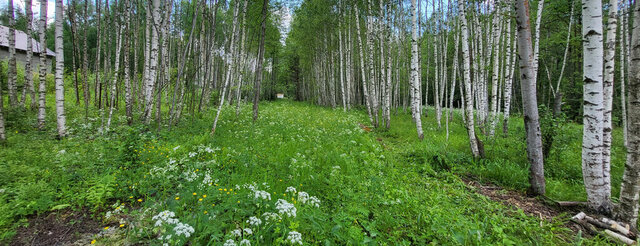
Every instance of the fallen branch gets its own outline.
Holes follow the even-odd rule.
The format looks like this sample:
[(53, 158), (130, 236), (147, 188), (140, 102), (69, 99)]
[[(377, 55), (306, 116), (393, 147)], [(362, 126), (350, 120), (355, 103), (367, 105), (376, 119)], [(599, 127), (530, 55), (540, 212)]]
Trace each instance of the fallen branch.
[(607, 229), (606, 228), (605, 233), (607, 235), (623, 243), (629, 245), (631, 245), (635, 244), (635, 241), (617, 233)]

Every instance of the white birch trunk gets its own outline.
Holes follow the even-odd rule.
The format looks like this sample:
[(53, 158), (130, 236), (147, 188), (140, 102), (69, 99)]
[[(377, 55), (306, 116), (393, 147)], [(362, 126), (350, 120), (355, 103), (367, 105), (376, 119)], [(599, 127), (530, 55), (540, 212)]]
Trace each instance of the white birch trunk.
[(40, 72), (39, 76), (38, 103), (38, 111), (37, 115), (38, 127), (41, 130), (43, 130), (45, 126), (46, 101), (46, 74), (47, 70), (46, 66), (47, 56), (46, 52), (43, 52), (43, 49), (46, 50), (46, 36), (47, 14), (47, 5), (48, 5), (46, 0), (40, 0), (40, 4), (39, 39), (40, 62), (39, 67)]
[(606, 37), (604, 63), (603, 103), (604, 107), (603, 118), (603, 150), (602, 154), (603, 158), (602, 164), (603, 166), (603, 176), (605, 188), (611, 186), (610, 176), (611, 154), (612, 132), (612, 113), (613, 103), (614, 81), (616, 43), (617, 21), (617, 14), (618, 8), (617, 4), (618, 0), (610, 0), (608, 21)]
[(619, 55), (620, 69), (620, 82), (621, 92), (620, 96), (621, 103), (623, 135), (624, 146), (627, 147), (628, 141), (628, 127), (627, 116), (626, 85), (625, 70), (627, 69), (626, 62), (626, 58), (629, 54), (627, 52), (626, 25), (626, 19), (625, 15), (623, 11), (624, 8), (619, 8), (620, 13), (619, 13), (618, 17), (621, 24), (620, 27), (620, 31), (621, 35), (619, 36), (620, 42), (620, 47), (621, 54)]
[(411, 47), (411, 76), (412, 92), (413, 90), (411, 101), (412, 114), (414, 115), (414, 119), (416, 124), (418, 137), (421, 141), (424, 137), (419, 108), (421, 106), (419, 95), (416, 91), (418, 91), (420, 87), (418, 77), (419, 77), (418, 70), (418, 38), (418, 34), (417, 32), (418, 28), (417, 23), (416, 4), (416, 0), (411, 0), (411, 18), (412, 24)]
[[(24, 86), (23, 88), (21, 106), (24, 108), (26, 104), (27, 92), (31, 98), (31, 109), (36, 109), (36, 99), (33, 80), (33, 75), (31, 62), (32, 62), (33, 53), (33, 49), (29, 48), (26, 52), (25, 68), (24, 73)], [(26, 33), (28, 34), (27, 43), (27, 47), (33, 47), (31, 35), (32, 31), (32, 21), (33, 15), (31, 5), (32, 7), (32, 0), (25, 0), (25, 6), (29, 6), (25, 8), (26, 14)]]
[(63, 24), (64, 20), (63, 11), (63, 0), (56, 0), (55, 21), (55, 39), (56, 61), (55, 84), (56, 109), (57, 127), (58, 137), (63, 139), (66, 135), (66, 119), (64, 105), (64, 63), (63, 40)]
[(362, 42), (360, 23), (360, 17), (359, 10), (357, 4), (355, 6), (356, 22), (356, 26), (358, 42), (360, 61), (360, 65), (362, 77), (364, 99), (371, 125), (375, 125), (373, 118), (371, 105), (367, 83), (367, 79), (365, 71), (365, 63), (363, 54), (364, 50)]
[(605, 169), (603, 165), (603, 115), (604, 111), (603, 102), (603, 41), (602, 4), (600, 0), (582, 0), (582, 18), (583, 52), (584, 56), (583, 71), (584, 96), (583, 109), (584, 113), (583, 126), (582, 165), (584, 183), (586, 188), (588, 203), (591, 208), (606, 214), (611, 212), (610, 195), (610, 188), (605, 180)]
[(470, 62), (471, 64), (470, 57), (468, 35), (466, 13), (466, 8), (465, 1), (459, 1), (458, 3), (460, 14), (462, 38), (462, 42), (463, 66), (463, 72), (465, 87), (465, 112), (466, 118), (465, 120), (467, 131), (469, 138), (470, 148), (473, 156), (476, 158), (480, 155), (477, 143), (475, 136), (475, 129), (473, 109), (473, 95), (471, 85)]
[(148, 60), (149, 60), (148, 78), (145, 84), (145, 106), (143, 114), (143, 121), (146, 125), (151, 121), (151, 112), (153, 108), (153, 93), (155, 86), (157, 74), (157, 70), (159, 42), (159, 35), (158, 28), (154, 27), (160, 27), (160, 0), (152, 0), (152, 23), (146, 24), (155, 26), (151, 28), (151, 43)]
[[(637, 0), (633, 9), (633, 19), (628, 20), (633, 22), (633, 24), (630, 44), (631, 48), (629, 55), (630, 64), (629, 65), (630, 71), (629, 82), (628, 90), (629, 94), (628, 117), (628, 141), (627, 158), (621, 186), (620, 203), (617, 213), (617, 217), (621, 220), (628, 222), (632, 225), (636, 225), (638, 214), (640, 191), (640, 4)], [(631, 9), (632, 5), (627, 8)]]
[(8, 0), (9, 29), (8, 35), (9, 49), (8, 68), (7, 75), (8, 81), (7, 85), (9, 101), (9, 106), (14, 107), (18, 106), (17, 87), (17, 70), (16, 57), (15, 20), (14, 13), (13, 0)]
[[(502, 32), (501, 24), (502, 22), (500, 7), (496, 7), (493, 23), (493, 57), (492, 83), (491, 96), (490, 126), (489, 133), (490, 136), (494, 136), (498, 115), (497, 117), (498, 105), (498, 92), (499, 68), (499, 61), (501, 48), (500, 44), (500, 39)], [(496, 1), (497, 6), (501, 5), (501, 0)]]
[(227, 92), (230, 82), (231, 78), (231, 74), (235, 65), (235, 61), (236, 57), (234, 56), (236, 47), (236, 40), (238, 35), (237, 30), (238, 32), (238, 17), (239, 5), (237, 2), (234, 9), (233, 25), (231, 38), (230, 43), (230, 57), (228, 54), (229, 63), (225, 77), (225, 80), (220, 97), (220, 101), (213, 124), (211, 131), (212, 137), (215, 133), (220, 114), (224, 105), (225, 100), (225, 96)]
[(540, 0), (538, 3), (535, 34), (535, 42), (534, 51), (533, 66), (535, 79), (537, 82), (537, 76), (539, 60), (539, 48), (540, 34), (540, 30), (542, 15), (545, 0)]
[(530, 181), (530, 191), (535, 195), (544, 195), (545, 191), (544, 164), (543, 159), (541, 133), (539, 122), (535, 78), (533, 67), (533, 59), (531, 37), (531, 31), (529, 19), (529, 9), (528, 0), (517, 0), (516, 7), (516, 11), (518, 30), (518, 54), (520, 58), (520, 77), (522, 97), (524, 112), (524, 121), (527, 140), (527, 155), (530, 166), (529, 183)]

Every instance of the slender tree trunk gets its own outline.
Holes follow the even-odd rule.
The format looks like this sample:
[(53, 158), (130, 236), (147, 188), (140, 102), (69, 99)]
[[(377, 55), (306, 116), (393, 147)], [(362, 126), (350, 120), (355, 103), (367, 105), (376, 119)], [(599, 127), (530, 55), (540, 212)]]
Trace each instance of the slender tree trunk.
[(618, 17), (621, 24), (620, 27), (620, 31), (621, 35), (619, 36), (620, 40), (620, 53), (619, 57), (620, 65), (620, 88), (621, 93), (620, 93), (622, 121), (623, 134), (624, 146), (628, 148), (628, 128), (626, 92), (626, 86), (625, 69), (627, 69), (626, 62), (626, 57), (630, 55), (626, 52), (627, 40), (625, 35), (627, 26), (626, 25), (626, 18), (624, 13), (622, 9), (625, 8), (619, 8), (620, 13), (619, 13)]
[(66, 135), (66, 119), (64, 105), (64, 82), (63, 78), (64, 72), (63, 31), (63, 24), (64, 20), (63, 11), (63, 0), (56, 0), (55, 23), (55, 39), (56, 61), (55, 84), (56, 107), (57, 125), (58, 137), (63, 139)]
[(605, 169), (603, 163), (603, 113), (604, 109), (603, 104), (603, 41), (602, 4), (600, 0), (582, 0), (583, 6), (582, 12), (583, 57), (584, 55), (583, 72), (584, 96), (583, 109), (584, 113), (583, 132), (582, 165), (583, 175), (589, 207), (605, 214), (609, 214), (611, 210), (610, 195), (610, 187), (604, 179), (609, 175), (604, 173)]
[(419, 76), (418, 71), (418, 37), (417, 14), (416, 7), (416, 0), (411, 0), (411, 20), (412, 24), (411, 47), (411, 74), (412, 92), (413, 90), (411, 101), (412, 114), (414, 115), (414, 119), (417, 129), (418, 139), (423, 140), (424, 136), (422, 126), (421, 117), (419, 109), (420, 105), (420, 98), (415, 97), (419, 95), (417, 92), (420, 87), (418, 77)]
[(530, 165), (530, 169), (529, 180), (531, 193), (537, 195), (545, 195), (544, 164), (543, 159), (541, 133), (539, 122), (535, 78), (533, 66), (533, 59), (531, 39), (531, 31), (529, 19), (529, 7), (528, 0), (517, 0), (516, 5), (516, 18), (518, 29), (518, 54), (520, 58), (520, 74), (521, 88), (524, 111), (524, 121), (527, 138), (527, 155)]
[(239, 5), (236, 1), (234, 12), (232, 34), (230, 42), (230, 52), (231, 56), (228, 56), (229, 63), (226, 75), (225, 80), (220, 97), (220, 101), (213, 124), (210, 135), (211, 133), (212, 137), (215, 133), (220, 114), (224, 105), (225, 100), (225, 96), (227, 92), (231, 78), (231, 74), (235, 65), (235, 59), (236, 57), (232, 54), (235, 54), (236, 43), (238, 26), (237, 21), (238, 23), (238, 13)]
[[(499, 69), (500, 54), (501, 48), (500, 43), (500, 39), (502, 31), (501, 25), (502, 21), (502, 16), (501, 7), (496, 7), (494, 20), (493, 27), (493, 64), (492, 77), (491, 100), (490, 123), (489, 136), (494, 136), (498, 115), (498, 91)], [(502, 1), (497, 0), (496, 5), (500, 6)]]
[(358, 40), (359, 53), (360, 57), (360, 65), (362, 77), (363, 91), (365, 104), (371, 124), (375, 125), (374, 118), (373, 120), (371, 101), (369, 96), (369, 92), (366, 74), (365, 71), (364, 50), (362, 42), (360, 23), (360, 17), (359, 10), (357, 4), (355, 5), (356, 23), (356, 27), (357, 33), (356, 33)]
[(603, 177), (605, 187), (610, 187), (611, 180), (610, 176), (612, 133), (612, 115), (613, 103), (614, 81), (616, 43), (618, 0), (610, 0), (608, 13), (609, 12), (605, 46), (604, 67), (603, 100), (604, 109), (603, 116), (603, 149), (602, 153)]
[(46, 0), (40, 0), (40, 17), (39, 36), (40, 42), (38, 51), (40, 52), (40, 62), (39, 67), (40, 71), (39, 80), (39, 86), (38, 111), (37, 118), (38, 124), (38, 128), (43, 131), (45, 126), (46, 94), (46, 85), (47, 61), (46, 36), (47, 14), (47, 5), (48, 5)]
[(133, 123), (133, 97), (131, 81), (130, 76), (130, 43), (132, 40), (130, 39), (131, 35), (130, 23), (129, 21), (131, 12), (130, 7), (131, 3), (127, 0), (125, 0), (124, 3), (125, 18), (123, 23), (124, 27), (124, 57), (123, 61), (124, 69), (125, 100), (125, 112), (127, 120), (127, 124), (130, 125)]
[(253, 111), (253, 121), (255, 122), (258, 118), (258, 111), (259, 107), (258, 105), (260, 97), (260, 91), (261, 87), (262, 77), (264, 50), (265, 34), (267, 18), (267, 8), (269, 4), (269, 0), (264, 0), (263, 3), (262, 13), (261, 36), (257, 64), (257, 68), (255, 82), (254, 90)]
[(479, 157), (480, 153), (478, 148), (478, 144), (476, 140), (475, 131), (474, 117), (473, 110), (473, 95), (471, 85), (471, 77), (470, 68), (471, 62), (470, 57), (468, 35), (466, 13), (466, 8), (465, 1), (459, 1), (458, 3), (460, 14), (462, 38), (463, 69), (463, 73), (465, 86), (465, 91), (464, 96), (466, 96), (465, 101), (466, 106), (465, 111), (466, 118), (465, 119), (467, 131), (469, 138), (470, 146), (472, 154), (475, 158)]
[(101, 10), (100, 12), (101, 6), (101, 0), (96, 0), (96, 17), (98, 25), (96, 31), (97, 38), (96, 39), (97, 46), (96, 53), (96, 58), (94, 68), (95, 77), (94, 88), (94, 103), (97, 108), (100, 109), (100, 103), (99, 99), (101, 95), (100, 88), (101, 88), (100, 81), (100, 71), (99, 71), (101, 59), (101, 50), (102, 46), (101, 35)]
[[(36, 99), (34, 87), (32, 67), (31, 63), (33, 55), (33, 48), (28, 48), (26, 51), (25, 69), (24, 74), (24, 86), (23, 88), (21, 106), (24, 108), (26, 104), (27, 90), (31, 98), (31, 109), (36, 109)], [(33, 47), (31, 35), (32, 33), (32, 21), (33, 17), (32, 8), (32, 0), (25, 0), (26, 22), (27, 43), (27, 47), (28, 47)]]
[(9, 101), (9, 106), (13, 108), (14, 107), (18, 106), (17, 87), (17, 74), (16, 55), (15, 22), (13, 0), (8, 0), (9, 29), (8, 37), (9, 47), (8, 72), (7, 70), (8, 85), (7, 87), (8, 91)]
[(563, 77), (567, 62), (567, 58), (569, 51), (571, 34), (572, 32), (572, 28), (574, 21), (574, 16), (575, 4), (571, 0), (571, 8), (570, 19), (567, 34), (565, 52), (564, 50), (563, 60), (559, 77), (558, 78), (555, 91), (556, 92), (553, 115), (556, 117), (561, 113), (562, 101), (562, 93), (560, 90), (560, 85)]
[[(153, 91), (155, 87), (157, 72), (159, 38), (158, 28), (151, 28), (151, 38), (151, 44), (148, 57), (149, 63), (148, 75), (148, 79), (145, 84), (145, 97), (145, 105), (142, 119), (145, 124), (149, 123), (151, 119), (151, 113), (153, 105)], [(148, 23), (147, 25), (152, 25), (156, 27), (160, 27), (160, 0), (152, 0), (152, 23)]]
[(87, 35), (87, 31), (89, 27), (88, 18), (89, 12), (88, 14), (88, 9), (89, 1), (85, 1), (84, 5), (83, 18), (84, 27), (83, 28), (83, 69), (82, 67), (83, 75), (83, 93), (85, 112), (85, 122), (88, 118), (89, 112), (89, 105), (90, 97), (88, 77), (89, 70), (88, 69), (88, 52)]
[[(628, 139), (627, 158), (621, 187), (620, 202), (617, 213), (618, 218), (635, 226), (637, 221), (639, 207), (640, 179), (640, 2), (636, 1), (633, 7), (633, 14), (630, 20), (633, 24), (630, 44), (631, 48), (630, 53), (630, 62), (629, 66), (630, 70), (629, 83), (628, 89), (629, 93), (628, 118)], [(631, 9), (632, 5), (627, 8)]]
[(545, 0), (540, 0), (538, 3), (535, 34), (535, 41), (533, 63), (533, 67), (534, 71), (535, 81), (537, 81), (537, 76), (539, 60), (539, 52), (540, 34), (540, 30), (542, 15)]
[(75, 0), (72, 0), (68, 9), (69, 16), (68, 16), (70, 24), (71, 33), (72, 53), (72, 65), (73, 79), (75, 91), (75, 104), (78, 105), (80, 104), (80, 99), (79, 92), (77, 64), (76, 60), (79, 54), (78, 49), (79, 44), (78, 43), (76, 14), (76, 9), (77, 5)]

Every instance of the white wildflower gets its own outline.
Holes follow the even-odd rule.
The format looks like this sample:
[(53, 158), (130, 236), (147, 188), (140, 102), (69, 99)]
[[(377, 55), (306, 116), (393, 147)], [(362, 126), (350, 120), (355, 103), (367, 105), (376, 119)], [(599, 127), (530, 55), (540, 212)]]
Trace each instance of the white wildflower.
[(302, 245), (302, 238), (300, 233), (296, 231), (292, 231), (288, 233), (287, 240), (289, 242), (292, 244), (297, 244)]
[(242, 242), (241, 240), (239, 245), (242, 246), (251, 246), (251, 244), (249, 240), (247, 239), (243, 239)]
[(231, 232), (231, 233), (233, 236), (240, 237), (242, 236), (242, 230), (240, 229), (236, 229), (232, 231)]
[(258, 218), (254, 216), (251, 217), (245, 222), (253, 226), (258, 226), (262, 224), (262, 220), (261, 220)]
[(271, 195), (270, 193), (265, 191), (257, 190), (254, 194), (254, 199), (260, 199), (258, 198), (265, 200), (271, 200)]
[(276, 203), (276, 209), (278, 210), (279, 214), (285, 214), (290, 217), (296, 217), (296, 214), (297, 210), (294, 205), (282, 199), (278, 199), (278, 200)]
[(237, 245), (233, 239), (229, 239), (222, 245), (225, 246), (237, 246)]
[(270, 221), (275, 221), (281, 219), (281, 218), (278, 214), (270, 212), (266, 212), (261, 216), (265, 217), (265, 220)]
[(187, 224), (183, 223), (177, 223), (176, 227), (174, 227), (174, 230), (178, 236), (183, 235), (185, 235), (186, 238), (190, 237), (191, 233), (194, 233), (194, 228)]
[(253, 234), (253, 233), (252, 229), (248, 228), (244, 228), (243, 231), (245, 235), (249, 235)]
[(173, 151), (175, 151), (181, 147), (179, 146), (177, 146), (173, 148)]
[(298, 200), (303, 204), (305, 204), (309, 198), (309, 197), (308, 193), (302, 191), (298, 193)]
[(189, 152), (188, 155), (190, 158), (194, 157), (198, 154), (195, 152)]
[(314, 207), (317, 207), (317, 209), (320, 205), (320, 201), (317, 197), (313, 196), (309, 198), (309, 204)]
[(287, 188), (285, 192), (289, 193), (288, 192), (296, 193), (296, 188), (291, 186), (287, 187)]

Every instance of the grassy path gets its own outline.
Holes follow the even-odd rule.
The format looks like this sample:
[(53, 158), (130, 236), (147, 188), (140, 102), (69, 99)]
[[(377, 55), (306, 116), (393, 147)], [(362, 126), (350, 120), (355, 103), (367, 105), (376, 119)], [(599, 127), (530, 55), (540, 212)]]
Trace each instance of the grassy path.
[[(93, 210), (104, 232), (81, 239), (105, 245), (126, 242), (149, 244), (168, 244), (219, 245), (232, 239), (235, 244), (247, 239), (253, 245), (297, 243), (297, 235), (307, 245), (415, 245), (436, 244), (483, 245), (492, 244), (515, 245), (544, 245), (571, 244), (576, 240), (559, 221), (542, 223), (537, 219), (493, 201), (473, 191), (456, 174), (470, 170), (465, 149), (465, 139), (460, 136), (461, 126), (454, 124), (451, 138), (446, 142), (430, 123), (425, 123), (425, 142), (415, 141), (410, 116), (404, 115), (395, 116), (390, 131), (365, 132), (358, 126), (368, 119), (360, 112), (349, 113), (286, 101), (262, 104), (260, 121), (252, 124), (247, 107), (236, 120), (233, 110), (224, 110), (215, 139), (208, 135), (211, 113), (186, 119), (171, 131), (149, 132), (138, 126), (117, 128), (113, 134), (101, 136), (93, 132), (94, 126), (76, 122), (70, 125), (76, 132), (75, 136), (59, 142), (40, 133), (28, 131), (9, 140), (14, 144), (0, 150), (0, 161), (8, 165), (0, 171), (0, 226), (4, 240), (10, 240), (18, 225), (23, 224), (30, 215), (84, 208)], [(527, 175), (521, 172), (512, 175)]]

